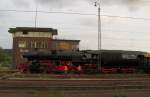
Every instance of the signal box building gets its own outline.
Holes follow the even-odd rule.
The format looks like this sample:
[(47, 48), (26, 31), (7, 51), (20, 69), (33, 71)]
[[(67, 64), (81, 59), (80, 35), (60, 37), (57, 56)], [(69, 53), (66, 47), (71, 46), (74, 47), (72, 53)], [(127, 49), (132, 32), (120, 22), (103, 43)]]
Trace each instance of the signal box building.
[(79, 50), (79, 44), (80, 40), (64, 40), (54, 39), (53, 36), (58, 34), (57, 31), (57, 29), (49, 28), (42, 28), (26, 27), (18, 27), (14, 28), (10, 28), (9, 31), (12, 34), (13, 38), (13, 64), (15, 68), (16, 66), (17, 65), (23, 63), (27, 60), (23, 59), (23, 54), (28, 52), (43, 51), (60, 50), (69, 50), (73, 51), (75, 50)]

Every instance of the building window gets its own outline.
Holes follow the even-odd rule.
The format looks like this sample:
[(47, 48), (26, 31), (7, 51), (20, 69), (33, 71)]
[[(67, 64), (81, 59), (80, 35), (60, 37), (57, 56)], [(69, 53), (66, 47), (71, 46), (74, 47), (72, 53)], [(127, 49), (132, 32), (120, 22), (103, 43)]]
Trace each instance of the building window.
[(46, 42), (41, 42), (41, 48), (48, 48), (48, 43)]
[(71, 44), (67, 42), (61, 42), (60, 41), (59, 46), (58, 48), (63, 50), (67, 50), (71, 49)]
[(43, 40), (43, 42), (39, 41), (32, 41), (30, 45), (31, 48), (48, 48), (48, 42), (44, 42)]
[(27, 35), (29, 33), (27, 31), (23, 31), (23, 35)]
[(31, 41), (30, 46), (32, 48), (36, 48), (36, 43), (33, 41)]
[(36, 44), (37, 48), (41, 48), (41, 42), (36, 42)]
[(21, 48), (26, 48), (27, 46), (27, 45), (26, 41), (19, 41), (18, 43), (18, 47)]

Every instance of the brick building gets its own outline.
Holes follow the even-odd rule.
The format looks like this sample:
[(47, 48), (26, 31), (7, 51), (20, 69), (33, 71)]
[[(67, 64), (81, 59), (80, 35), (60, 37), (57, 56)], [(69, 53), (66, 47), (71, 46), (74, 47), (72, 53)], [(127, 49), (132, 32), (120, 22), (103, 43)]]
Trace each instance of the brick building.
[(16, 65), (24, 62), (25, 61), (22, 56), (23, 54), (27, 52), (31, 52), (36, 50), (40, 51), (44, 51), (59, 50), (70, 50), (74, 51), (75, 50), (79, 50), (79, 44), (80, 40), (65, 40), (53, 39), (53, 36), (58, 34), (56, 29), (48, 28), (41, 28), (25, 27), (17, 27), (15, 28), (10, 28), (9, 31), (12, 34), (13, 38), (13, 63), (15, 68), (16, 66)]

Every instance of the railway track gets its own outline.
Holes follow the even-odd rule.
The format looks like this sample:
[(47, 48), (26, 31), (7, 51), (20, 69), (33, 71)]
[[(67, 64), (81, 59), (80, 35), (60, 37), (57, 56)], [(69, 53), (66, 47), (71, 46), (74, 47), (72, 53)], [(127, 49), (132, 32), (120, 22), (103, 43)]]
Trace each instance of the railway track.
[(140, 90), (138, 89), (148, 89), (149, 91), (150, 87), (150, 86), (146, 86), (140, 85), (141, 86), (137, 85), (139, 86), (128, 85), (124, 86), (125, 85), (121, 86), (114, 86), (116, 87), (112, 86), (91, 86), (93, 87), (89, 86), (91, 87), (87, 86), (65, 86), (61, 87), (57, 86), (45, 87), (31, 87), (33, 86), (29, 87), (0, 87), (0, 90), (83, 90), (81, 91), (88, 90), (106, 90), (121, 89), (125, 89), (129, 90), (134, 89), (132, 90), (136, 89)]
[[(28, 77), (23, 77), (17, 72), (14, 73), (5, 75), (1, 77), (0, 82), (0, 90), (21, 90), (35, 89), (40, 90), (46, 89), (59, 90), (101, 90), (124, 89), (150, 89), (150, 80), (149, 75), (130, 75), (130, 77), (128, 78), (122, 76), (128, 76), (126, 75), (121, 75), (121, 78), (119, 78), (120, 74), (118, 77), (111, 78), (115, 75), (111, 75), (110, 77), (107, 75), (101, 75), (94, 78), (95, 77), (87, 76), (88, 75), (75, 76), (71, 75), (67, 76), (61, 75), (57, 76), (53, 75), (45, 75), (46, 79), (41, 79), (39, 78), (44, 76), (38, 75), (22, 75)], [(19, 79), (18, 79), (15, 77), (19, 75)], [(47, 78), (51, 77), (48, 80)]]
[(6, 79), (0, 80), (0, 97), (150, 97), (150, 81), (149, 77), (148, 79), (137, 78), (139, 79), (77, 79), (79, 80), (73, 79), (61, 79), (41, 80), (34, 80), (28, 79), (22, 80), (10, 79)]
[(87, 89), (91, 90), (95, 90), (100, 89), (100, 90), (104, 89), (150, 89), (150, 79), (148, 80), (144, 80), (140, 79), (138, 80), (116, 79), (111, 80), (107, 79), (83, 80), (69, 80), (65, 79), (67, 80), (0, 80), (0, 90), (4, 90), (19, 89), (54, 89), (61, 89), (66, 90), (64, 89), (71, 90), (87, 90)]

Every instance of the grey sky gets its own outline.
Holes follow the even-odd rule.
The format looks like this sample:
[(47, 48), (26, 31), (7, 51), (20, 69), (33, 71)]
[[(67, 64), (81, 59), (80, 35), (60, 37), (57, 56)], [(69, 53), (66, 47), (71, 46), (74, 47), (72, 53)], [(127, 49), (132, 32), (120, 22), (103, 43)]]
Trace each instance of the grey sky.
[[(101, 11), (102, 17), (101, 15), (102, 23), (102, 49), (112, 49), (131, 50), (150, 51), (150, 37), (149, 39), (150, 33), (150, 20), (134, 19), (126, 18), (108, 17), (102, 15), (109, 15), (126, 17), (145, 18), (149, 18), (150, 16), (149, 10), (150, 10), (150, 0), (101, 0)], [(80, 47), (82, 49), (97, 49), (97, 15), (83, 15), (73, 14), (51, 13), (38, 13), (37, 27), (50, 27), (58, 29), (59, 34), (56, 38), (71, 39), (77, 39), (81, 40)], [(95, 0), (73, 0), (75, 1), (69, 0), (0, 0), (0, 10), (29, 10), (34, 11), (37, 5), (39, 11), (62, 12), (74, 12), (86, 14), (97, 14), (97, 9), (94, 5)], [(27, 12), (8, 12), (0, 11), (0, 46), (4, 48), (12, 48), (12, 37), (8, 32), (9, 27), (28, 26), (34, 27), (34, 19), (35, 13)]]

